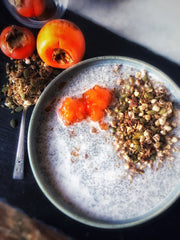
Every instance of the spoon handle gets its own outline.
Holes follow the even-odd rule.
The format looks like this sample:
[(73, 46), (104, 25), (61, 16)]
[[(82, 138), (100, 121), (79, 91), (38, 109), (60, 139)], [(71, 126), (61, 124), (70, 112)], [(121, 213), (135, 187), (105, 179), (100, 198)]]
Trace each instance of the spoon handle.
[(27, 109), (28, 108), (24, 107), (21, 119), (20, 129), (18, 142), (16, 155), (14, 168), (13, 175), (13, 179), (17, 179), (22, 180), (24, 177), (24, 144), (25, 126), (25, 122)]

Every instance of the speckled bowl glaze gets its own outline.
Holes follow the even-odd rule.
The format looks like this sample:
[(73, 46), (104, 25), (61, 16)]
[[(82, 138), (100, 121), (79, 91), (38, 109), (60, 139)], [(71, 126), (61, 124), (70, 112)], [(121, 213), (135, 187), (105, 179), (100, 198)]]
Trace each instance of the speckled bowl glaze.
[[(83, 92), (97, 84), (105, 87), (112, 88), (116, 86), (117, 79), (127, 74), (133, 74), (137, 71), (142, 69), (146, 70), (153, 80), (160, 82), (171, 92), (171, 98), (175, 103), (179, 104), (180, 100), (180, 93), (179, 89), (171, 79), (156, 68), (148, 64), (141, 61), (125, 57), (113, 56), (104, 56), (90, 59), (83, 61), (64, 71), (53, 80), (44, 91), (37, 103), (34, 109), (30, 122), (28, 134), (28, 152), (31, 167), (36, 180), (40, 188), (48, 199), (61, 211), (70, 217), (84, 224), (101, 228), (123, 228), (133, 226), (147, 221), (158, 215), (164, 211), (178, 198), (180, 191), (180, 154), (174, 153), (174, 160), (170, 169), (168, 160), (166, 160), (163, 167), (154, 172), (150, 167), (146, 169), (144, 174), (135, 176), (131, 184), (128, 178), (124, 178), (125, 172), (122, 159), (118, 158), (113, 148), (111, 136), (108, 131), (102, 131), (97, 123), (86, 120), (68, 127), (64, 126), (63, 121), (57, 117), (57, 110), (63, 99), (67, 96), (79, 97)], [(179, 116), (176, 130), (176, 134), (180, 135)], [(117, 66), (121, 66), (120, 71), (116, 71)]]

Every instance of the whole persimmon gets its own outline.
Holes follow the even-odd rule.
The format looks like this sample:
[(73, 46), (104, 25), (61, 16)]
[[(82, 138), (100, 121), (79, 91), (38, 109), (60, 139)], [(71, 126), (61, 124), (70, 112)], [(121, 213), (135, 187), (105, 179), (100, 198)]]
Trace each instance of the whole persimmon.
[(43, 26), (39, 32), (37, 38), (37, 50), (40, 57), (47, 65), (57, 68), (61, 68), (64, 69), (69, 67), (82, 60), (85, 52), (85, 39), (83, 34), (79, 27), (73, 23), (67, 20), (61, 19), (56, 19), (50, 21)]
[(15, 59), (24, 59), (32, 55), (34, 51), (35, 47), (35, 38), (32, 32), (28, 29), (24, 27), (21, 27), (14, 25), (6, 27), (1, 33), (0, 38), (0, 47), (3, 53), (9, 57)]
[(9, 3), (14, 6), (18, 13), (23, 16), (26, 17), (38, 17), (44, 12), (45, 8), (45, 1), (47, 0), (9, 0)]

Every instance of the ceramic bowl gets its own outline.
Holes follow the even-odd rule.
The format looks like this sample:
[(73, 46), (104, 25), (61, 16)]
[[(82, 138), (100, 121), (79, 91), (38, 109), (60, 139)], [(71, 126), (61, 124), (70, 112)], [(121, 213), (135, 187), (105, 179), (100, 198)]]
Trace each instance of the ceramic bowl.
[[(30, 122), (28, 134), (28, 151), (31, 168), (37, 182), (41, 190), (50, 201), (54, 205), (61, 211), (70, 217), (84, 224), (101, 228), (123, 228), (137, 225), (145, 222), (155, 217), (164, 211), (178, 198), (180, 191), (180, 155), (174, 152), (174, 160), (170, 169), (168, 161), (164, 160), (164, 166), (156, 171), (149, 168), (141, 175), (135, 176), (131, 184), (128, 178), (124, 178), (124, 168), (123, 163), (117, 156), (112, 146), (108, 131), (101, 130), (96, 122), (85, 121), (66, 127), (57, 115), (57, 110), (61, 101), (67, 96), (78, 97), (86, 90), (97, 84), (104, 87), (113, 88), (119, 78), (143, 69), (147, 71), (151, 78), (165, 85), (171, 94), (171, 98), (175, 103), (179, 104), (180, 100), (180, 93), (179, 89), (173, 81), (165, 74), (153, 66), (138, 60), (125, 57), (115, 56), (104, 56), (90, 59), (83, 61), (64, 71), (53, 80), (47, 87), (39, 99), (34, 109)], [(176, 128), (176, 134), (180, 134), (180, 127), (179, 122)], [(120, 65), (120, 71), (116, 70)]]

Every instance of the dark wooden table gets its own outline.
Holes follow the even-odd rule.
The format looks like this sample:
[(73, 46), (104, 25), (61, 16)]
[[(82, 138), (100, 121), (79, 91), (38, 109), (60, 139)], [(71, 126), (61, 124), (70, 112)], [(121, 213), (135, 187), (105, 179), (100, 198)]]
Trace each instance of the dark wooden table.
[[(12, 115), (8, 109), (0, 107), (0, 200), (10, 204), (10, 205), (20, 209), (29, 216), (39, 220), (65, 233), (75, 239), (85, 240), (89, 239), (93, 240), (98, 239), (124, 240), (137, 239), (179, 239), (180, 227), (180, 198), (167, 210), (159, 216), (144, 224), (131, 228), (120, 230), (108, 230), (98, 229), (84, 225), (73, 220), (66, 216), (58, 210), (48, 201), (39, 188), (33, 176), (28, 159), (27, 148), (25, 152), (25, 179), (20, 181), (12, 179), (12, 175), (17, 144), (21, 114), (20, 112)], [(85, 34), (86, 42), (87, 46), (84, 58), (85, 59), (97, 56), (112, 55), (116, 55), (127, 56), (143, 60), (157, 67), (168, 75), (180, 86), (180, 66), (138, 45), (118, 36), (107, 30), (67, 10), (63, 17), (72, 21), (78, 25)], [(0, 31), (8, 25), (16, 24), (20, 26), (4, 7), (2, 3), (0, 5)], [(7, 80), (5, 76), (5, 64), (9, 59), (0, 52), (0, 89)], [(19, 124), (15, 129), (10, 126), (10, 119), (15, 118)], [(26, 135), (27, 137), (28, 125), (33, 107), (28, 110), (27, 118)], [(37, 35), (37, 29), (31, 29)], [(26, 138), (24, 143), (27, 143)]]

